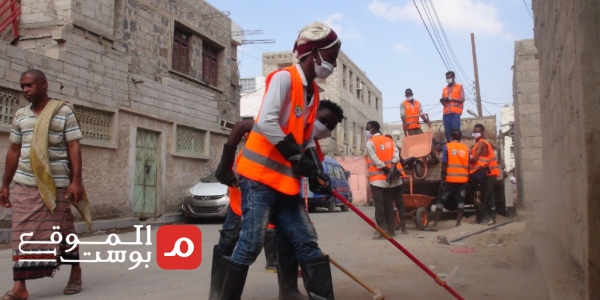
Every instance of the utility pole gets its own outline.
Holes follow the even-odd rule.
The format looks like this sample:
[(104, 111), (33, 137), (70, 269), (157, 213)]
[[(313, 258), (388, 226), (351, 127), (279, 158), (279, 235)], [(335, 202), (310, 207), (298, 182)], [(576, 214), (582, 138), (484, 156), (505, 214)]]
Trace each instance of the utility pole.
[(471, 33), (472, 52), (473, 56), (474, 74), (475, 80), (477, 107), (479, 117), (482, 117), (482, 108), (481, 97), (479, 81), (478, 72), (478, 67), (477, 62), (476, 51), (474, 33)]

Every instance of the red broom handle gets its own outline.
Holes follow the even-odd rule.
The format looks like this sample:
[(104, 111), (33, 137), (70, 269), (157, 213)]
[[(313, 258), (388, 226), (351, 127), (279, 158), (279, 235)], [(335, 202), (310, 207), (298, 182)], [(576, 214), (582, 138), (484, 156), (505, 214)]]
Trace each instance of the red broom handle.
[(400, 244), (363, 213), (359, 210), (336, 191), (332, 189), (332, 194), (361, 217), (365, 221), (379, 232), (383, 236), (397, 248), (402, 252), (423, 270), (431, 277), (441, 286), (444, 288), (457, 299), (464, 300), (464, 298), (458, 294), (455, 290), (448, 286), (446, 282), (441, 279), (421, 262)]

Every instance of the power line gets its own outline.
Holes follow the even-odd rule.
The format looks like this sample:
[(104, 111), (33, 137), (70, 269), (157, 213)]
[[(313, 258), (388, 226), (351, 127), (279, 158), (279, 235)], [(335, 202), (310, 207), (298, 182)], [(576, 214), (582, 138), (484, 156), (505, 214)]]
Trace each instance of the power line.
[(471, 82), (473, 81), (467, 74), (462, 67), (457, 58), (449, 41), (449, 40), (446, 35), (441, 22), (437, 14), (437, 12), (434, 5), (432, 0), (429, 0), (432, 7), (434, 13), (439, 25), (445, 40), (447, 44), (451, 54), (459, 69), (457, 70), (459, 71)]
[(428, 8), (427, 3), (422, 0), (420, 0), (430, 25), (439, 44), (443, 54), (446, 59), (446, 60), (451, 68), (454, 69), (452, 62), (451, 62), (443, 44), (441, 40), (440, 35), (438, 32), (437, 27), (433, 22), (432, 14), (429, 10), (429, 6)]
[(530, 10), (530, 9), (525, 0), (523, 0), (523, 2), (528, 12), (533, 19), (533, 15), (531, 11)]
[(439, 55), (447, 69), (449, 69), (447, 64), (439, 50), (436, 43), (435, 42), (423, 17), (422, 16), (420, 11), (415, 1), (416, 0), (413, 0), (413, 3), (429, 35)]

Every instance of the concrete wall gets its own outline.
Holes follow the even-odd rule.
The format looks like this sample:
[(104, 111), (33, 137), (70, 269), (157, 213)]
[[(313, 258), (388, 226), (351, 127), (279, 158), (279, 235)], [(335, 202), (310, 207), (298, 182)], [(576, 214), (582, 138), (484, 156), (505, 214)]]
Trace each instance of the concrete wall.
[(533, 7), (535, 15), (535, 40), (539, 55), (540, 75), (540, 104), (543, 145), (544, 218), (548, 236), (557, 241), (583, 271), (587, 299), (600, 299), (600, 205), (600, 167), (600, 94), (598, 88), (600, 84), (600, 57), (597, 52), (600, 47), (600, 4), (597, 0), (581, 0), (559, 1), (533, 0)]
[[(332, 74), (326, 80), (316, 79), (317, 84), (324, 89), (320, 99), (328, 99), (339, 104), (343, 108), (346, 119), (343, 123), (338, 125), (331, 138), (321, 141), (322, 150), (327, 154), (336, 155), (358, 155), (362, 154), (365, 142), (364, 131), (367, 122), (373, 120), (383, 123), (382, 98), (381, 92), (367, 76), (366, 72), (361, 69), (341, 50), (337, 62), (337, 66)], [(291, 64), (293, 60), (291, 51), (263, 53), (263, 72), (264, 76), (277, 69)], [(357, 97), (357, 80), (364, 85)], [(346, 80), (344, 86), (344, 76)]]
[[(102, 142), (91, 139), (82, 139), (84, 164), (83, 177), (86, 189), (92, 203), (93, 219), (101, 219), (133, 216), (133, 184), (135, 165), (135, 139), (138, 128), (158, 132), (159, 140), (157, 215), (178, 212), (185, 191), (217, 167), (222, 146), (229, 132), (220, 127), (220, 119), (235, 121), (239, 120), (239, 101), (237, 71), (237, 63), (231, 63), (235, 58), (236, 44), (230, 37), (231, 20), (203, 1), (135, 1), (47, 0), (27, 1), (23, 0), (22, 37), (14, 47), (0, 42), (0, 88), (19, 91), (20, 74), (30, 68), (42, 69), (48, 77), (50, 97), (65, 100), (84, 110), (94, 109), (110, 115), (110, 128), (111, 140)], [(170, 68), (174, 24), (184, 26), (191, 32), (222, 47), (219, 59), (219, 84), (213, 87), (199, 80), (201, 66), (193, 58), (190, 75), (174, 73)], [(178, 151), (176, 146), (178, 126), (184, 126), (205, 132), (205, 145), (203, 153), (190, 154)], [(9, 145), (8, 136), (10, 124), (0, 124), (0, 153), (5, 153)], [(201, 43), (190, 41), (192, 57), (202, 52)], [(10, 217), (10, 210), (0, 209), (0, 219), (5, 220)], [(12, 112), (28, 103), (22, 98)], [(0, 169), (2, 176), (5, 162), (1, 158)]]
[[(510, 129), (509, 123), (514, 122), (514, 117), (515, 111), (514, 106), (510, 105), (506, 105), (501, 108), (501, 112), (500, 123), (505, 126), (501, 126), (500, 130), (504, 133), (508, 132)], [(503, 158), (506, 171), (508, 171), (515, 167), (514, 158), (514, 153), (511, 154), (511, 149), (513, 146), (512, 138), (506, 136), (504, 141)]]
[(518, 197), (521, 207), (528, 209), (540, 201), (538, 194), (538, 184), (542, 177), (542, 127), (540, 121), (539, 75), (539, 64), (537, 51), (533, 40), (524, 40), (515, 42), (515, 60), (513, 68), (513, 91), (515, 120), (514, 131), (515, 163), (515, 171), (518, 184)]

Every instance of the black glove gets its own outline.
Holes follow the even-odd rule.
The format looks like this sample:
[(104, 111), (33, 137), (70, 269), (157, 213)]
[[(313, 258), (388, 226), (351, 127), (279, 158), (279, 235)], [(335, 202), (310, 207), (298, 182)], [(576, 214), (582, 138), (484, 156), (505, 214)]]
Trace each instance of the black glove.
[(389, 168), (386, 166), (384, 166), (381, 170), (383, 171), (385, 175), (388, 175), (390, 172), (390, 168)]
[(389, 184), (392, 184), (393, 180), (394, 180), (400, 177), (400, 173), (398, 169), (397, 168), (397, 164), (392, 164), (392, 167), (390, 171), (387, 175), (386, 180)]
[(313, 164), (310, 159), (305, 156), (302, 152), (300, 148), (295, 141), (295, 140), (291, 132), (282, 141), (278, 142), (275, 146), (282, 155), (286, 160), (291, 162), (293, 172), (299, 176), (309, 177), (315, 166)]
[[(331, 197), (331, 180), (325, 171), (323, 166), (314, 147), (306, 149), (305, 155), (312, 163), (314, 167), (313, 172), (308, 176), (309, 184), (309, 188), (312, 192), (324, 195), (327, 198)], [(321, 184), (318, 179), (321, 179), (324, 183), (324, 185)]]
[(442, 98), (440, 99), (440, 103), (444, 104), (442, 103), (446, 102), (449, 102), (450, 101), (449, 98)]
[(215, 176), (220, 183), (228, 186), (232, 187), (237, 184), (237, 180), (234, 173), (232, 169), (235, 161), (235, 155), (238, 148), (224, 143), (221, 159), (217, 168), (215, 172)]

